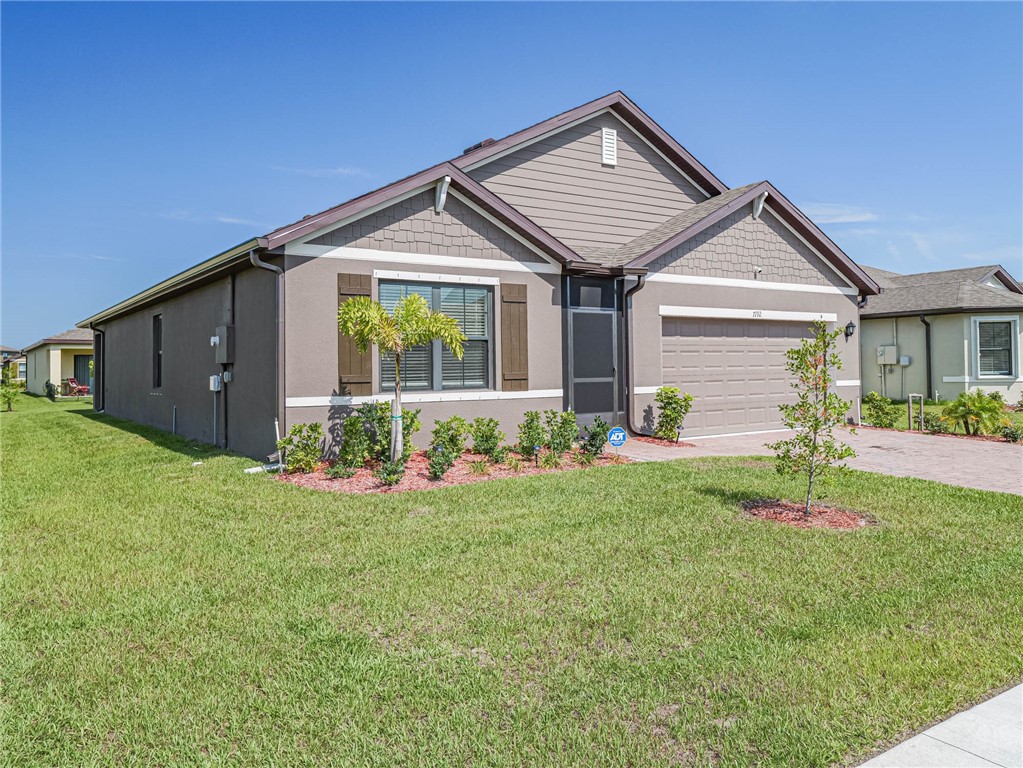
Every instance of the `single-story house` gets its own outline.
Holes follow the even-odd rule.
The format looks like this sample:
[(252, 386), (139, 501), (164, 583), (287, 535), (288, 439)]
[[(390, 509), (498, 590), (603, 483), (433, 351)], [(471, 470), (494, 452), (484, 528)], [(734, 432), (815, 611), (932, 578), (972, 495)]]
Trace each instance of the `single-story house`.
[(74, 328), (40, 340), (25, 349), (27, 381), (27, 392), (40, 395), (46, 394), (45, 384), (49, 382), (56, 386), (58, 394), (62, 394), (61, 387), (72, 377), (81, 385), (90, 386), (90, 364), (93, 358), (93, 333), (87, 329)]
[(0, 350), (2, 354), (2, 361), (0, 361), (0, 367), (2, 367), (4, 377), (15, 383), (24, 383), (27, 377), (27, 358), (18, 350), (14, 350), (3, 346)]
[(1023, 287), (1002, 266), (995, 265), (904, 275), (869, 267), (863, 269), (881, 286), (881, 293), (870, 300), (861, 312), (862, 394), (873, 390), (893, 399), (905, 399), (911, 394), (923, 394), (932, 399), (955, 399), (962, 391), (981, 390), (1001, 393), (1008, 402), (1017, 403), (1023, 395), (1023, 377), (1020, 352), (1023, 339)]
[[(511, 438), (527, 410), (574, 409), (583, 424), (597, 416), (638, 431), (651, 423), (654, 392), (660, 385), (677, 385), (696, 396), (685, 434), (708, 435), (773, 430), (780, 426), (777, 405), (790, 397), (784, 352), (804, 337), (815, 318), (841, 328), (859, 320), (859, 305), (878, 290), (877, 283), (768, 181), (729, 188), (620, 91), (615, 92), (502, 138), (483, 140), (447, 161), (242, 243), (80, 322), (97, 335), (97, 409), (259, 457), (272, 453), (277, 420), (281, 433), (293, 423), (321, 421), (332, 440), (340, 418), (362, 402), (389, 398), (395, 375), (393, 363), (372, 352), (361, 355), (335, 323), (339, 304), (354, 296), (370, 296), (391, 307), (406, 293), (421, 293), (433, 307), (458, 317), (469, 340), (460, 362), (435, 343), (410, 353), (402, 373), (405, 405), (423, 410), (423, 443), (435, 418), (495, 416)], [(859, 356), (856, 341), (840, 342), (844, 368), (837, 389), (850, 400), (859, 394)]]

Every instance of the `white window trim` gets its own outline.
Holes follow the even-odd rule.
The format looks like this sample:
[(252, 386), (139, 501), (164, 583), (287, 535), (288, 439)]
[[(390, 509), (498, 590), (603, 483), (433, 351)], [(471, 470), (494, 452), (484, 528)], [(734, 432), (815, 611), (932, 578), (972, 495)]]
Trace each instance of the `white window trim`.
[[(1019, 316), (1015, 315), (994, 316), (983, 315), (981, 316), (971, 316), (971, 337), (974, 380), (981, 381), (1010, 380), (1015, 381), (1020, 377)], [(1009, 374), (982, 374), (980, 368), (979, 329), (979, 324), (986, 322), (1011, 322), (1012, 329), (1010, 334), (1011, 340), (1010, 360), (1013, 367)]]

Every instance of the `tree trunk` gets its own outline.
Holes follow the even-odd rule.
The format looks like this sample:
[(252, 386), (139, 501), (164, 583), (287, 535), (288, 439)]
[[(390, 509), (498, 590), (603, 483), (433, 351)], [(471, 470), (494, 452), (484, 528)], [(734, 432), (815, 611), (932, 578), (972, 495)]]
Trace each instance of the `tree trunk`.
[(392, 462), (397, 462), (403, 453), (403, 438), (401, 392), (401, 354), (395, 351), (395, 396), (392, 402), (391, 419), (391, 448), (390, 457)]

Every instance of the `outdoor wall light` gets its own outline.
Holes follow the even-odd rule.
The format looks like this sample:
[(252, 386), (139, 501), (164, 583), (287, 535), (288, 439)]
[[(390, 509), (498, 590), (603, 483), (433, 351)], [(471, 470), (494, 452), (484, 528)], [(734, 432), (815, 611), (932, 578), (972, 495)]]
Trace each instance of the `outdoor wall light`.
[(851, 321), (845, 326), (844, 332), (847, 339), (852, 337), (854, 335), (856, 328), (856, 324)]

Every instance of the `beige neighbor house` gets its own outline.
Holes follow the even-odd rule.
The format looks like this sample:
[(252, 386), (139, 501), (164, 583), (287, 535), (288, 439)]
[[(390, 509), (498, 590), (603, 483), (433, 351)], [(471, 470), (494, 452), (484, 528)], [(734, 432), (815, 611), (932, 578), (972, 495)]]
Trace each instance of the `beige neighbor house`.
[(26, 378), (27, 363), (26, 359), (20, 350), (15, 349), (4, 346), (0, 346), (0, 367), (2, 367), (4, 376), (9, 378), (12, 382), (21, 383), (23, 384)]
[(862, 381), (864, 394), (872, 390), (901, 401), (911, 394), (924, 394), (931, 399), (954, 399), (963, 391), (979, 390), (1001, 393), (1010, 404), (1023, 398), (1023, 335), (1023, 288), (1003, 267), (995, 265), (907, 275), (903, 275), (868, 267), (864, 268), (881, 287), (881, 294), (871, 299), (861, 312)]
[(93, 358), (93, 335), (91, 331), (76, 328), (39, 340), (25, 349), (27, 381), (27, 391), (34, 394), (42, 395), (46, 394), (46, 382), (53, 383), (58, 395), (70, 394), (66, 386), (69, 379), (73, 378), (81, 385), (90, 386), (90, 364)]
[[(859, 320), (859, 306), (878, 291), (877, 284), (767, 180), (730, 189), (621, 92), (615, 92), (505, 137), (481, 141), (455, 157), (381, 188), (238, 245), (79, 323), (96, 334), (97, 380), (95, 408), (261, 458), (273, 451), (275, 431), (300, 422), (322, 421), (332, 443), (340, 420), (363, 402), (388, 399), (396, 376), (393, 363), (372, 352), (361, 355), (336, 326), (338, 306), (353, 296), (370, 296), (391, 307), (406, 294), (419, 293), (435, 308), (458, 317), (468, 340), (460, 362), (437, 343), (413, 351), (401, 372), (405, 406), (422, 409), (422, 445), (435, 418), (495, 416), (512, 439), (526, 410), (573, 409), (583, 425), (597, 416), (637, 431), (651, 427), (653, 396), (660, 385), (677, 385), (696, 396), (685, 434), (709, 435), (767, 431), (780, 427), (778, 405), (791, 397), (784, 352), (807, 334), (814, 319), (842, 328)], [(860, 391), (858, 344), (845, 338), (839, 392), (852, 401)]]

